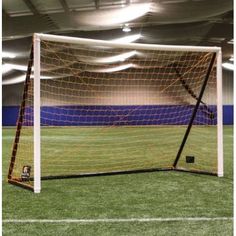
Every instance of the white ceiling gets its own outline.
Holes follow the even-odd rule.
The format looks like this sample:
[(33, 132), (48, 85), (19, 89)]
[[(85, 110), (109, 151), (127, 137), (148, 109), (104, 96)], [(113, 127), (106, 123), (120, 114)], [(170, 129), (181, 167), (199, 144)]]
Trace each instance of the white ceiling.
[[(227, 42), (233, 38), (233, 0), (156, 0), (150, 1), (132, 0), (47, 0), (2, 0), (3, 16), (3, 51), (16, 53), (17, 57), (13, 59), (3, 59), (3, 62), (8, 62), (26, 65), (31, 42), (31, 37), (34, 32), (41, 32), (99, 39), (110, 39), (130, 34), (142, 32), (143, 37), (138, 41), (142, 43), (154, 43), (159, 44), (220, 46), (223, 50), (223, 58), (225, 62), (232, 56), (233, 50), (233, 45)], [(131, 15), (128, 15), (128, 22), (132, 29), (131, 33), (124, 33), (121, 29), (125, 22), (122, 16), (122, 12), (131, 7), (151, 3), (151, 10), (143, 16), (133, 20)], [(12, 73), (2, 77), (4, 79), (23, 73), (19, 71), (13, 71)]]

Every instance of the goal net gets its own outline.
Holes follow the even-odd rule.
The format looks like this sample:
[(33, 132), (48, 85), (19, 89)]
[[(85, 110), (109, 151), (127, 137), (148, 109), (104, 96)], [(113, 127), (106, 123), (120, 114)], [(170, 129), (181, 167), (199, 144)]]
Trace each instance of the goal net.
[(35, 34), (24, 87), (23, 97), (20, 108), (8, 177), (8, 182), (40, 192), (41, 186), (41, 180), (46, 179), (129, 173), (160, 170), (177, 170), (223, 176), (221, 84), (221, 53), (219, 48), (213, 47), (165, 46), (158, 45), (128, 44), (41, 34)]

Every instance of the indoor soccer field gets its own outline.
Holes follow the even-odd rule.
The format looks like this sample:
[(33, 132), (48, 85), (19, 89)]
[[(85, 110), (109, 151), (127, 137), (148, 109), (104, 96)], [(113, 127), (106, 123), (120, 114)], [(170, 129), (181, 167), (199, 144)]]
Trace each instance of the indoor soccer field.
[[(213, 176), (179, 172), (157, 172), (91, 177), (42, 181), (43, 192), (36, 196), (30, 191), (8, 184), (6, 178), (9, 161), (10, 152), (15, 130), (11, 128), (3, 128), (3, 221), (3, 235), (23, 235), (26, 231), (28, 236), (36, 233), (40, 235), (136, 235), (157, 235), (226, 235), (232, 235), (232, 218), (233, 204), (232, 193), (233, 189), (232, 166), (233, 131), (232, 126), (224, 126), (224, 152), (225, 176), (221, 178)], [(141, 132), (148, 133), (155, 138), (155, 128), (141, 128)], [(92, 157), (84, 160), (93, 170), (97, 163)], [(117, 139), (116, 130), (109, 133), (109, 140)], [(45, 135), (48, 141), (55, 138), (45, 129)], [(113, 165), (114, 159), (106, 159), (106, 165)], [(63, 133), (58, 129), (56, 133), (58, 138), (63, 138)], [(56, 153), (58, 146), (51, 146), (51, 152)], [(142, 149), (142, 143), (132, 149)], [(72, 141), (64, 138), (63, 143)], [(10, 223), (11, 220), (19, 220), (19, 222)], [(171, 137), (163, 136), (163, 141)], [(71, 129), (71, 137), (73, 137), (73, 129)], [(133, 160), (130, 156), (127, 161)], [(128, 130), (132, 128), (123, 128)]]
[(201, 0), (11, 0), (2, 0), (2, 102), (2, 228), (4, 236), (59, 236), (124, 236), (231, 236), (233, 232), (233, 180), (234, 76), (233, 0)]

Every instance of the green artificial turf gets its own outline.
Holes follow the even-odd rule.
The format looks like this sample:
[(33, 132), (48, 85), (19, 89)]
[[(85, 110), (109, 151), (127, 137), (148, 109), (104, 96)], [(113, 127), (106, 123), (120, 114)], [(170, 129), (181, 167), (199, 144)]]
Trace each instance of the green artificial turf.
[[(217, 221), (215, 222), (170, 222), (172, 223), (167, 222), (131, 223), (110, 223), (88, 224), (44, 224), (15, 224), (14, 227), (4, 227), (4, 235), (17, 235), (15, 236), (28, 235), (45, 236), (52, 235), (65, 236), (87, 235), (118, 236), (122, 235), (135, 236), (149, 235), (166, 236), (209, 236), (213, 236), (232, 235), (232, 222), (225, 222)], [(26, 235), (22, 233), (27, 232)]]
[[(3, 128), (3, 219), (73, 219), (128, 218), (158, 218), (193, 217), (232, 217), (233, 207), (233, 179), (232, 175), (233, 149), (233, 139), (232, 126), (225, 126), (224, 131), (224, 170), (225, 174), (223, 178), (212, 176), (175, 172), (157, 172), (127, 175), (122, 175), (58, 180), (42, 181), (42, 193), (36, 194), (6, 183), (6, 177), (14, 134), (14, 129)], [(232, 235), (232, 219), (221, 221), (208, 221), (152, 222), (93, 223), (92, 224), (62, 223), (3, 223), (3, 235), (114, 235), (217, 235)], [(50, 140), (50, 134), (45, 130), (44, 136)], [(109, 167), (113, 166), (108, 163), (104, 164)], [(149, 132), (150, 136), (157, 131)], [(62, 153), (58, 153), (58, 158), (61, 157)], [(164, 143), (165, 136), (160, 143)], [(108, 140), (111, 135), (106, 137)], [(86, 153), (85, 149), (81, 152)], [(153, 146), (152, 150), (156, 150)]]

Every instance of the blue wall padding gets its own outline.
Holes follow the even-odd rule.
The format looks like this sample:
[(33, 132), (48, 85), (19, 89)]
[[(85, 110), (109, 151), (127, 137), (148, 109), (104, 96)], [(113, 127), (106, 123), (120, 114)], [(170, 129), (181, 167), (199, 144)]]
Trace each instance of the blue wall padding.
[[(170, 105), (152, 105), (136, 106), (132, 105), (128, 106), (102, 106), (97, 105), (95, 106), (74, 106), (42, 107), (41, 110), (42, 114), (41, 119), (41, 123), (46, 125), (61, 126), (87, 126), (91, 125), (95, 126), (108, 125), (176, 125), (181, 125), (188, 124), (190, 118), (194, 107), (189, 105), (184, 106)], [(196, 120), (195, 118), (195, 124), (205, 124), (209, 118), (205, 115), (203, 107), (199, 110)], [(210, 109), (216, 114), (216, 107), (211, 105)]]
[[(190, 118), (194, 107), (190, 105), (183, 106), (171, 105), (164, 105), (126, 106), (102, 106), (97, 105), (95, 106), (59, 106), (55, 107), (51, 106), (47, 106), (41, 107), (41, 123), (45, 125), (62, 126), (74, 126), (81, 125), (79, 126), (98, 125), (162, 125), (169, 124), (181, 125), (188, 124)], [(19, 106), (4, 106), (2, 109), (2, 116), (3, 126), (15, 126), (19, 110)], [(223, 116), (224, 124), (233, 124), (233, 105), (225, 105), (223, 108)], [(209, 118), (206, 111), (203, 106), (201, 106), (194, 122), (196, 124), (202, 124), (209, 123)], [(208, 106), (209, 109), (216, 115), (216, 106)], [(210, 123), (215, 125), (216, 121), (215, 117)], [(30, 111), (26, 110), (26, 114)], [(28, 125), (32, 125), (32, 123), (28, 123)], [(183, 117), (180, 119), (177, 117)]]
[(233, 105), (224, 105), (223, 108), (223, 121), (224, 125), (232, 125), (233, 123), (233, 112), (234, 108), (233, 110)]
[(2, 126), (14, 126), (16, 125), (17, 117), (18, 117), (19, 107), (17, 106), (3, 106), (2, 109)]

